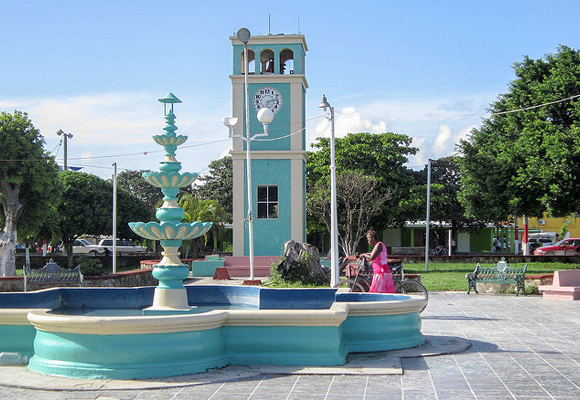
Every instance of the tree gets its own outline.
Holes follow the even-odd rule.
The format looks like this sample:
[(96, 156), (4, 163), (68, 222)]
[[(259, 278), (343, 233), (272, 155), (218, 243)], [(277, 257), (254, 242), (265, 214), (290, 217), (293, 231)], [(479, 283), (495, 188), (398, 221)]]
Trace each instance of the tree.
[(233, 209), (233, 166), (231, 156), (226, 156), (220, 159), (212, 161), (209, 165), (209, 174), (201, 176), (197, 179), (201, 184), (196, 184), (193, 191), (198, 195), (200, 199), (207, 199), (216, 200), (223, 209), (231, 216)]
[(122, 189), (139, 199), (153, 210), (154, 210), (158, 207), (160, 202), (163, 198), (163, 194), (160, 189), (146, 182), (142, 175), (146, 172), (151, 172), (147, 170), (134, 171), (136, 170), (126, 170), (118, 174), (117, 179), (117, 184), (118, 188)]
[[(364, 231), (372, 227), (379, 231), (389, 226), (403, 223), (407, 217), (400, 206), (405, 199), (414, 183), (413, 172), (405, 166), (409, 155), (417, 153), (417, 148), (411, 147), (412, 138), (405, 135), (388, 132), (380, 134), (361, 133), (351, 134), (335, 140), (335, 161), (337, 169), (337, 176), (353, 177), (346, 172), (357, 174), (362, 179), (357, 182), (350, 180), (351, 187), (343, 189), (353, 197), (345, 201), (355, 201), (366, 196), (369, 190), (377, 196), (383, 196), (379, 212), (371, 211), (373, 202), (359, 204), (366, 215), (372, 215), (365, 226), (356, 226)], [(307, 177), (307, 198), (310, 205), (320, 204), (324, 195), (329, 208), (329, 192), (317, 193), (329, 182), (330, 142), (329, 138), (318, 138), (316, 143), (311, 146), (318, 151), (308, 152)], [(307, 210), (309, 231), (321, 230), (325, 225), (320, 213), (309, 206)], [(354, 231), (349, 231), (349, 238), (346, 242), (342, 239), (345, 251), (351, 252), (359, 234)], [(347, 221), (347, 213), (339, 213), (339, 231), (346, 233)], [(340, 195), (340, 189), (337, 189), (337, 199)]]
[[(485, 222), (466, 216), (464, 207), (458, 200), (458, 196), (461, 189), (460, 180), (459, 156), (450, 156), (431, 161), (430, 216), (431, 221), (437, 221), (440, 225), (449, 224), (454, 238), (458, 231), (465, 231), (481, 228)], [(409, 215), (413, 215), (409, 220), (424, 221), (426, 216), (426, 202), (428, 166), (425, 166), (423, 170), (415, 174), (417, 185), (412, 189), (409, 198), (404, 204), (409, 211)]]
[(16, 276), (14, 254), (18, 233), (18, 227), (19, 221), (29, 234), (36, 234), (45, 221), (51, 216), (52, 205), (58, 201), (60, 190), (57, 177), (58, 166), (43, 148), (44, 141), (38, 130), (34, 127), (27, 114), (16, 110), (12, 115), (1, 111), (0, 116), (0, 160), (0, 195), (2, 209), (3, 229), (0, 233), (0, 274), (4, 276)]
[[(214, 240), (214, 250), (217, 250), (217, 242), (224, 232), (223, 225), (226, 222), (227, 214), (220, 206), (217, 201), (213, 200), (200, 199), (197, 196), (190, 193), (183, 193), (179, 200), (179, 205), (185, 210), (185, 221), (190, 222), (212, 222), (213, 224), (210, 232), (212, 232)], [(194, 245), (194, 252), (193, 256), (197, 258), (198, 254), (196, 243), (198, 239), (193, 239), (192, 241)], [(190, 247), (187, 243), (183, 245), (186, 247), (185, 256), (187, 257)], [(208, 239), (207, 233), (204, 237), (205, 241), (204, 245), (207, 245)]]
[(468, 215), (487, 220), (499, 221), (506, 220), (512, 215), (523, 215), (541, 217), (545, 211), (553, 216), (564, 216), (580, 210), (580, 143), (578, 139), (580, 131), (580, 52), (561, 45), (555, 55), (549, 54), (542, 59), (535, 60), (525, 57), (523, 62), (514, 64), (516, 79), (510, 83), (508, 92), (499, 96), (490, 108), (492, 116), (484, 121), (480, 129), (474, 129), (467, 140), (462, 140), (459, 145), (462, 192), (459, 197)]
[[(68, 171), (64, 171), (59, 174), (64, 188), (61, 205), (57, 209), (61, 217), (60, 226), (62, 238), (68, 258), (69, 267), (73, 266), (72, 242), (81, 235), (99, 236), (112, 234), (112, 183), (91, 174)], [(128, 222), (146, 221), (151, 218), (151, 210), (144, 202), (123, 191), (119, 191), (117, 201), (118, 205), (117, 217), (118, 237), (130, 238), (134, 235), (127, 226)]]
[[(370, 227), (370, 221), (381, 213), (383, 205), (390, 199), (390, 193), (381, 193), (379, 180), (372, 176), (363, 175), (354, 171), (345, 171), (337, 175), (337, 210), (340, 222), (339, 227), (339, 242), (345, 254), (355, 254), (359, 243)], [(330, 231), (331, 227), (330, 214), (331, 216), (329, 199), (330, 195), (330, 182), (321, 180), (307, 199), (307, 206), (311, 214), (315, 215), (326, 227)]]

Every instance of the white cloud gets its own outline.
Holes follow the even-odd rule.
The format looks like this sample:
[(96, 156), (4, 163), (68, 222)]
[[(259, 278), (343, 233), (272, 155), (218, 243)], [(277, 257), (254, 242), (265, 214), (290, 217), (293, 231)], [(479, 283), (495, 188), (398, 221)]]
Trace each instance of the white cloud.
[[(382, 133), (387, 131), (387, 126), (385, 121), (377, 120), (372, 120), (364, 118), (362, 114), (355, 109), (357, 108), (350, 106), (352, 107), (345, 107), (340, 110), (335, 112), (335, 137), (339, 138), (344, 137), (349, 133), (367, 132), (374, 133)], [(309, 143), (313, 142), (319, 137), (330, 137), (331, 133), (330, 122), (326, 119), (322, 119), (315, 127), (309, 136)]]
[[(486, 114), (486, 108), (495, 95), (486, 95), (482, 94), (459, 98), (440, 98), (424, 99), (405, 98), (383, 99), (358, 104), (356, 99), (349, 98), (351, 105), (342, 108), (336, 115), (336, 137), (342, 137), (349, 133), (360, 132), (380, 133), (390, 131), (407, 135), (413, 138), (412, 145), (419, 149), (417, 155), (410, 157), (409, 166), (423, 166), (429, 160), (453, 155), (460, 140), (468, 136), (472, 129), (478, 127), (481, 120)], [(326, 120), (322, 120), (309, 132), (309, 143), (313, 142), (317, 137), (330, 137), (330, 123)]]
[(447, 124), (443, 124), (439, 126), (437, 135), (434, 140), (432, 149), (434, 154), (439, 157), (449, 155), (449, 149), (450, 145), (455, 145), (452, 143), (453, 137), (453, 132), (451, 127)]
[[(27, 112), (32, 122), (45, 138), (47, 150), (57, 152), (57, 162), (62, 163), (63, 150), (59, 145), (61, 138), (55, 134), (60, 129), (74, 135), (68, 142), (68, 164), (83, 166), (85, 171), (109, 178), (112, 170), (112, 163), (117, 162), (119, 169), (155, 169), (162, 158), (162, 148), (152, 141), (152, 136), (162, 133), (165, 122), (163, 116), (163, 105), (157, 101), (158, 94), (141, 92), (139, 93), (101, 93), (64, 98), (23, 98), (3, 100), (0, 104), (1, 109), (13, 110), (15, 109)], [(228, 142), (219, 142), (223, 139), (227, 139), (227, 132), (220, 119), (231, 112), (218, 107), (205, 107), (196, 98), (175, 106), (177, 133), (188, 136), (188, 141), (178, 150), (177, 157), (184, 171), (198, 171), (204, 169), (218, 154), (227, 153)]]

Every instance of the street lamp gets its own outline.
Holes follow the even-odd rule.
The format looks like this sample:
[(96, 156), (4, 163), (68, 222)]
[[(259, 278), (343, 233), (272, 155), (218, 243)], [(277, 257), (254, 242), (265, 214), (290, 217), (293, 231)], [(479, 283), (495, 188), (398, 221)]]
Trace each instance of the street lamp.
[(69, 133), (65, 133), (64, 131), (60, 130), (58, 132), (57, 130), (57, 135), (62, 136), (63, 136), (64, 144), (63, 142), (64, 153), (63, 157), (64, 159), (63, 166), (63, 170), (67, 172), (67, 140), (72, 138), (74, 136), (73, 135)]
[(323, 95), (319, 108), (322, 108), (325, 112), (328, 108), (330, 111), (330, 117), (326, 117), (331, 121), (331, 135), (330, 148), (331, 152), (330, 159), (331, 185), (331, 251), (331, 271), (330, 286), (332, 287), (338, 283), (339, 272), (338, 269), (338, 236), (337, 213), (336, 177), (335, 152), (335, 140), (334, 117), (334, 107), (330, 106), (324, 94)]
[(251, 141), (258, 137), (268, 136), (268, 127), (274, 118), (274, 114), (270, 108), (263, 108), (258, 111), (257, 116), (258, 120), (263, 124), (263, 133), (258, 133), (250, 136), (249, 130), (246, 130), (246, 136), (233, 133), (233, 128), (236, 124), (238, 119), (234, 117), (227, 118), (223, 118), (222, 121), (228, 128), (230, 138), (240, 138), (246, 142), (246, 164), (247, 186), (248, 210), (247, 218), (248, 224), (248, 237), (250, 264), (250, 281), (254, 281), (254, 249), (253, 232), (252, 189), (251, 155)]

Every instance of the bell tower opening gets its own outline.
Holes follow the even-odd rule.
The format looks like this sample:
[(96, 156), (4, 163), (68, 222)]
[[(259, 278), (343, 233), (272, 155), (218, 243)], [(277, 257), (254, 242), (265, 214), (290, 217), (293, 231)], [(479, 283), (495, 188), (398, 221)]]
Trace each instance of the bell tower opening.
[(284, 75), (289, 74), (293, 74), (294, 72), (294, 54), (292, 50), (285, 48), (287, 49), (283, 49), (280, 53), (280, 74)]
[(261, 52), (261, 74), (273, 74), (274, 72), (274, 53), (271, 49), (266, 49)]
[[(253, 50), (248, 49), (248, 74), (255, 74), (255, 54)], [(244, 53), (242, 50), (241, 55), (241, 74), (245, 74), (245, 66), (246, 64), (244, 58)]]

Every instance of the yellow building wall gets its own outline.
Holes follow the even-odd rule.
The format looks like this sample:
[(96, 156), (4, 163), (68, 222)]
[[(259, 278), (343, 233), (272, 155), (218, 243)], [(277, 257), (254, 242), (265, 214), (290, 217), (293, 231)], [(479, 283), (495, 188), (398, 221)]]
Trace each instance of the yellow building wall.
[[(561, 229), (565, 223), (565, 218), (549, 218), (545, 215), (544, 218), (539, 219), (535, 218), (529, 218), (529, 223), (528, 228), (530, 229), (543, 231), (550, 232), (555, 232), (559, 234)], [(575, 238), (580, 238), (580, 218), (577, 217), (572, 219), (571, 223), (570, 223), (567, 228), (570, 237)], [(520, 229), (523, 224), (524, 223), (520, 222)]]

